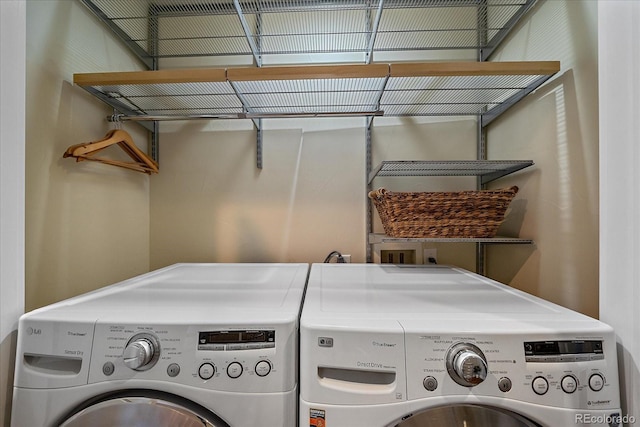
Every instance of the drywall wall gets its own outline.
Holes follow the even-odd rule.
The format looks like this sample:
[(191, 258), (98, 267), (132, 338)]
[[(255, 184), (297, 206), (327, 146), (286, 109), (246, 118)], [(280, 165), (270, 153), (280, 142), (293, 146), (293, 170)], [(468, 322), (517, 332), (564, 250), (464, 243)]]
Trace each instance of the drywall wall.
[[(26, 105), (26, 304), (27, 310), (82, 293), (148, 270), (149, 258), (149, 176), (94, 162), (75, 163), (72, 159), (63, 159), (62, 155), (69, 145), (101, 139), (109, 128), (106, 117), (111, 112), (104, 104), (72, 84), (73, 73), (112, 70), (140, 70), (141, 66), (79, 1), (28, 1), (26, 5), (27, 28)], [(134, 125), (130, 130), (139, 146), (145, 147), (148, 136)], [(119, 156), (118, 151), (107, 155)]]
[(561, 70), (553, 79), (490, 125), (487, 135), (488, 157), (492, 159), (532, 159), (536, 165), (491, 186), (517, 184), (521, 190), (512, 207), (515, 215), (505, 225), (509, 231), (534, 240), (534, 246), (491, 246), (488, 251), (488, 275), (513, 286), (592, 316), (598, 316), (598, 96), (597, 65), (597, 2), (581, 1), (571, 2), (543, 1), (536, 6), (522, 25), (515, 30), (492, 60), (561, 60)]
[(640, 2), (611, 1), (598, 3), (599, 99), (600, 131), (600, 316), (603, 321), (611, 325), (616, 332), (618, 344), (618, 357), (622, 404), (622, 413), (629, 425), (634, 425), (640, 421), (640, 317), (640, 270), (637, 263), (640, 258), (640, 229), (637, 224), (640, 213), (639, 165), (640, 159), (640, 126), (638, 120), (640, 113), (640, 85), (638, 79), (640, 72), (640, 47), (637, 42), (640, 36)]
[(24, 178), (25, 150), (24, 146), (25, 132), (25, 119), (24, 115), (25, 99), (25, 61), (26, 1), (0, 2), (0, 64), (12, 64), (12, 67), (3, 67), (0, 76), (0, 426), (9, 426), (10, 418), (15, 354), (18, 320), (24, 309), (24, 207), (25, 187)]
[(256, 135), (253, 130), (241, 131), (202, 130), (199, 125), (188, 125), (175, 132), (163, 132), (161, 141), (162, 173), (151, 181), (151, 264), (153, 268), (181, 261), (235, 262), (321, 262), (334, 248), (362, 260), (364, 248), (364, 182), (363, 129), (343, 129), (320, 132), (304, 132), (300, 129), (266, 130), (263, 141), (263, 170), (256, 169)]

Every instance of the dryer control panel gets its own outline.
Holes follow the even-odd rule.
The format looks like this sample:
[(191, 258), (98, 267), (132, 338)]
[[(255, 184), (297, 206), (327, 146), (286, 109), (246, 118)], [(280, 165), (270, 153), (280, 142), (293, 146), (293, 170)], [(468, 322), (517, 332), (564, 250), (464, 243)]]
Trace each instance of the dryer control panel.
[(23, 330), (30, 331), (21, 339), (20, 350), (24, 360), (17, 371), (16, 385), (31, 388), (59, 388), (94, 383), (125, 380), (158, 381), (181, 384), (209, 390), (240, 392), (286, 392), (296, 388), (297, 382), (295, 370), (297, 355), (297, 332), (295, 324), (251, 325), (181, 325), (93, 323), (24, 319)]
[(407, 334), (406, 341), (408, 400), (421, 398), (460, 395), (499, 397), (548, 406), (578, 409), (616, 409), (619, 404), (616, 349), (614, 337), (609, 335), (563, 334), (540, 335), (525, 337), (508, 334), (422, 334)]
[[(152, 325), (98, 324), (96, 327), (89, 382), (133, 379), (172, 382), (214, 390), (240, 392), (244, 391), (263, 392), (287, 391), (295, 388), (296, 378), (291, 368), (296, 362), (296, 334), (292, 325), (228, 326), (224, 327), (213, 325)], [(150, 360), (147, 364), (141, 364), (137, 358)], [(150, 346), (145, 344), (155, 341), (155, 345)]]

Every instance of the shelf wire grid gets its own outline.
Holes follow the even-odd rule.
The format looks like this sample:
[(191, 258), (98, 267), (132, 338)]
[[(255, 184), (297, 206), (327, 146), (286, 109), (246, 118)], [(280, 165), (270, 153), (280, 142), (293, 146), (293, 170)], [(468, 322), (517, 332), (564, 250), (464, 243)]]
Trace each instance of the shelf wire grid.
[(177, 116), (198, 114), (202, 115), (235, 114), (244, 113), (243, 106), (234, 91), (229, 82), (200, 82), (196, 83), (135, 84), (96, 86), (92, 88), (104, 94), (115, 103), (126, 107), (130, 114), (137, 115), (158, 115)]
[(397, 161), (384, 161), (370, 173), (368, 182), (371, 183), (375, 177), (399, 177), (422, 176), (476, 176), (481, 178), (482, 184), (485, 184), (500, 177), (510, 174), (533, 165), (533, 161), (529, 160), (458, 160), (444, 161), (422, 160), (401, 160)]
[(347, 78), (342, 79), (312, 79), (290, 80), (246, 81), (235, 82), (236, 88), (242, 93), (242, 97), (247, 103), (251, 112), (268, 114), (307, 113), (326, 113), (373, 112), (377, 111), (377, 99), (384, 83), (384, 78)]
[[(98, 82), (90, 84), (90, 91), (117, 109), (133, 115), (194, 115), (237, 114), (244, 113), (270, 115), (331, 114), (377, 115), (392, 116), (434, 116), (491, 115), (493, 110), (517, 101), (522, 94), (530, 90), (551, 75), (528, 74), (432, 76), (428, 75), (405, 77), (386, 74), (346, 77), (305, 77), (303, 72), (299, 77), (284, 77), (290, 72), (285, 66), (283, 75), (265, 68), (269, 77), (263, 80), (258, 73), (254, 79), (236, 79), (229, 77), (223, 81), (147, 83), (106, 85)], [(227, 69), (227, 75), (233, 70)]]
[(481, 76), (430, 76), (408, 77), (390, 77), (380, 103), (380, 108), (385, 111), (385, 115), (395, 116), (420, 115), (476, 115), (483, 114), (495, 107), (506, 102), (523, 90), (535, 83), (540, 75), (485, 75)]
[(493, 44), (494, 37), (513, 23), (514, 19), (524, 8), (528, 8), (534, 0), (262, 0), (98, 0), (81, 0), (128, 43), (135, 46), (144, 56), (153, 58), (201, 56), (341, 53), (365, 53), (389, 51), (460, 49), (481, 49)]

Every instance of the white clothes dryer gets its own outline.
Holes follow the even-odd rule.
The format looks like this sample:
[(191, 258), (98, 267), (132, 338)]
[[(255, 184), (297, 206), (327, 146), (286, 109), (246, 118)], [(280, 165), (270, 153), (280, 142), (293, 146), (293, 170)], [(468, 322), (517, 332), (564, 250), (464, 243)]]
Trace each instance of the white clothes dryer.
[(295, 426), (297, 422), (298, 383), (297, 379), (298, 321), (309, 268), (308, 264), (178, 264), (36, 310), (22, 316), (19, 323), (12, 414), (12, 427), (62, 426), (69, 427), (167, 426), (204, 427)]
[(617, 426), (621, 418), (616, 343), (613, 329), (601, 322), (473, 273), (456, 268), (441, 266), (406, 266), (367, 264), (314, 264), (311, 269), (301, 318), (300, 379), (300, 426), (345, 427), (528, 427)]

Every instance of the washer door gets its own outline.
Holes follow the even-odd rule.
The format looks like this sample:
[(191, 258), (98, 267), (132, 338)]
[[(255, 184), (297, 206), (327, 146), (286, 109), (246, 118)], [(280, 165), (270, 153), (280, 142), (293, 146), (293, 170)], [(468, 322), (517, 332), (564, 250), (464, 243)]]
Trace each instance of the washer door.
[(450, 405), (428, 409), (409, 417), (394, 426), (397, 427), (439, 427), (443, 426), (452, 427), (541, 427), (540, 425), (516, 413), (498, 408), (478, 405)]
[(142, 396), (129, 393), (107, 396), (86, 404), (62, 423), (60, 427), (172, 427), (231, 427), (214, 414), (200, 406), (186, 400), (169, 395), (155, 396)]

